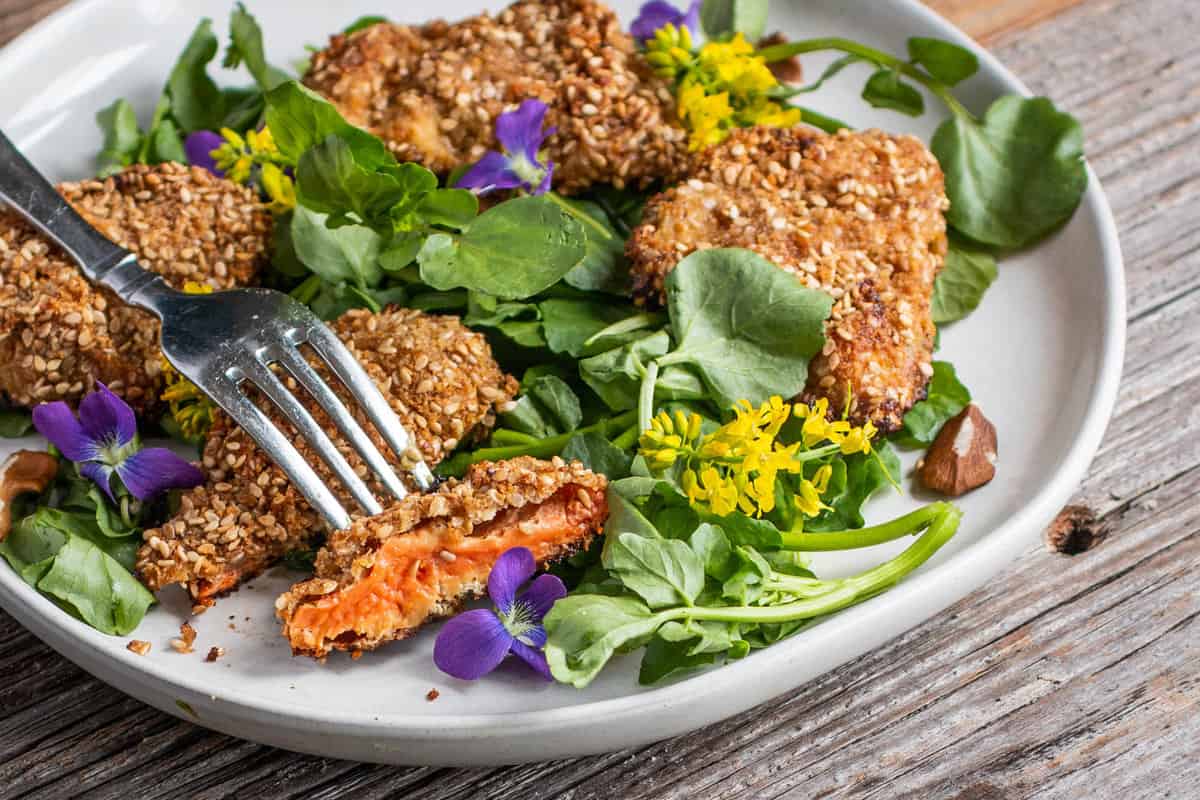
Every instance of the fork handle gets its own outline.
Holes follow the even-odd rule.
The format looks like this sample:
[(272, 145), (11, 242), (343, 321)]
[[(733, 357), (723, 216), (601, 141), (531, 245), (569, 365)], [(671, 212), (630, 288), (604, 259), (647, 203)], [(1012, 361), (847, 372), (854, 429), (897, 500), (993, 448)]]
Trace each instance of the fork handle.
[(173, 291), (160, 276), (139, 266), (135, 254), (113, 243), (81, 217), (31, 164), (2, 131), (0, 131), (0, 197), (35, 227), (61, 247), (77, 264), (83, 274), (91, 281), (108, 287), (123, 300), (151, 311), (161, 318), (158, 301)]

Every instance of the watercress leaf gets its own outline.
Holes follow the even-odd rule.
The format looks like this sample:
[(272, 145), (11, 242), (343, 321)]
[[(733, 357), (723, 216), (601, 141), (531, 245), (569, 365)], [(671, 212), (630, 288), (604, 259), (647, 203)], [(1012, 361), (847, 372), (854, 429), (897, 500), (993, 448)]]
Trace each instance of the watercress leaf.
[(576, 358), (582, 357), (587, 340), (613, 323), (630, 316), (628, 310), (610, 304), (583, 300), (561, 299), (553, 298), (538, 304), (542, 317), (544, 334), (549, 348), (556, 353), (567, 353)]
[(541, 439), (558, 433), (553, 428), (540, 407), (533, 398), (523, 395), (515, 400), (511, 408), (500, 414), (500, 420), (505, 428), (532, 436)]
[(28, 584), (35, 585), (49, 566), (50, 562), (67, 541), (68, 534), (59, 528), (46, 522), (44, 512), (52, 509), (41, 509), (16, 521), (7, 537), (0, 541), (0, 553)]
[(214, 58), (218, 49), (218, 41), (212, 30), (212, 21), (206, 18), (200, 21), (168, 77), (165, 93), (170, 98), (170, 113), (185, 134), (204, 129), (214, 130), (220, 127), (225, 113), (224, 96), (207, 72), (207, 66)]
[(319, 95), (295, 81), (286, 81), (266, 94), (266, 121), (281, 155), (291, 163), (296, 163), (305, 151), (335, 134), (350, 147), (355, 162), (365, 170), (395, 165), (395, 159), (380, 139), (349, 124), (332, 104)]
[[(661, 534), (639, 509), (632, 498), (626, 494), (633, 487), (629, 482), (639, 479), (627, 478), (611, 483), (606, 493), (609, 515), (604, 526), (605, 542), (605, 549), (623, 533), (632, 533), (644, 538), (661, 538)], [(623, 488), (617, 484), (624, 484)]]
[(422, 219), (428, 224), (445, 226), (460, 231), (466, 228), (477, 215), (479, 207), (478, 198), (473, 192), (464, 189), (449, 188), (445, 189), (435, 189), (425, 194), (415, 212)]
[(891, 486), (890, 476), (899, 475), (900, 464), (894, 449), (887, 441), (877, 443), (872, 454), (855, 454), (832, 461), (834, 473), (823, 500), (830, 508), (817, 517), (805, 521), (805, 530), (812, 532), (844, 530), (863, 527), (865, 520), (861, 509), (871, 497)]
[(592, 471), (605, 475), (610, 481), (628, 477), (633, 456), (614, 445), (596, 432), (579, 433), (570, 439), (560, 455), (567, 461), (577, 460)]
[(330, 229), (326, 223), (327, 217), (298, 204), (294, 211), (291, 224), (291, 239), (298, 259), (313, 272), (331, 284), (347, 282), (364, 288), (378, 284), (383, 274), (379, 265), (381, 240), (378, 234), (366, 226), (350, 225)]
[(454, 290), (445, 292), (427, 291), (412, 295), (409, 299), (408, 306), (421, 311), (456, 311), (460, 312), (468, 306), (468, 292), (461, 290)]
[(670, 641), (655, 635), (646, 645), (639, 672), (638, 680), (641, 685), (651, 685), (670, 678), (679, 676), (713, 664), (717, 658), (715, 653), (702, 652), (695, 654), (691, 653), (692, 648), (687, 641)]
[(979, 67), (978, 59), (974, 53), (963, 47), (941, 39), (918, 37), (908, 39), (908, 50), (911, 61), (925, 68), (935, 79), (948, 86), (954, 86), (975, 74)]
[(717, 526), (722, 530), (734, 546), (747, 546), (762, 551), (779, 549), (782, 545), (782, 538), (778, 529), (769, 521), (750, 517), (738, 511), (723, 516), (719, 516), (706, 511), (700, 511), (700, 517), (703, 521)]
[(656, 398), (663, 400), (679, 401), (688, 400), (701, 400), (708, 397), (708, 393), (701, 379), (689, 368), (677, 365), (667, 367), (660, 372), (655, 384), (656, 388), (655, 393)]
[(132, 105), (124, 99), (119, 99), (96, 114), (96, 121), (102, 132), (103, 138), (102, 148), (97, 157), (97, 166), (100, 177), (106, 177), (133, 163), (136, 159), (142, 143), (142, 135)]
[(1083, 153), (1083, 129), (1071, 115), (1059, 111), (1049, 99), (1009, 95), (994, 102), (980, 123), (960, 114), (940, 125), (930, 144), (946, 175), (946, 190), (952, 205), (946, 216), (955, 230), (980, 243), (1009, 250), (1030, 245), (1062, 226), (1072, 216), (1082, 198), (1088, 179)]
[(679, 505), (669, 504), (664, 507), (658, 508), (651, 516), (651, 520), (661, 535), (665, 538), (671, 539), (686, 540), (693, 534), (699, 523), (698, 514), (688, 505)]
[(523, 299), (538, 293), (558, 281), (583, 258), (585, 248), (581, 224), (548, 199), (530, 196), (512, 199), (495, 206), (476, 217), (460, 235), (438, 234), (429, 237), (418, 255), (422, 280), (437, 289), (463, 287), (504, 299)]
[(588, 357), (618, 348), (645, 337), (663, 327), (667, 321), (667, 315), (662, 312), (642, 312), (616, 321), (591, 335), (584, 341), (582, 355)]
[(188, 163), (188, 159), (184, 148), (183, 139), (172, 119), (164, 119), (152, 128), (148, 136), (149, 146), (146, 161), (150, 163), (163, 163), (167, 162)]
[(385, 23), (389, 20), (385, 17), (377, 15), (365, 15), (360, 17), (343, 29), (342, 33), (347, 35), (381, 23)]
[(624, 254), (625, 240), (616, 230), (604, 209), (592, 201), (557, 198), (559, 202), (567, 206), (582, 225), (586, 239), (585, 255), (563, 278), (565, 283), (580, 290), (624, 294), (628, 292), (628, 264)]
[(55, 556), (50, 567), (37, 582), (38, 590), (54, 598), (77, 614), (82, 620), (98, 630), (113, 635), (124, 635), (136, 628), (149, 606), (155, 602), (154, 596), (115, 560), (89, 541), (80, 537), (70, 537)]
[(895, 440), (899, 444), (912, 447), (924, 447), (930, 445), (944, 423), (962, 411), (971, 402), (971, 395), (968, 389), (959, 381), (954, 368), (949, 362), (933, 361), (933, 372), (925, 400), (917, 403), (905, 414), (902, 429)]
[(664, 331), (658, 331), (621, 347), (581, 360), (579, 366), (581, 377), (612, 410), (633, 409), (637, 404), (638, 394), (642, 373), (638, 366), (664, 355), (670, 347), (670, 336)]
[(753, 43), (762, 38), (765, 29), (769, 4), (767, 0), (704, 0), (701, 9), (701, 24), (705, 35), (711, 39), (727, 39), (739, 32), (744, 34), (746, 40)]
[(873, 107), (891, 109), (914, 117), (922, 115), (925, 109), (924, 98), (915, 87), (903, 80), (899, 72), (888, 67), (877, 71), (869, 78), (862, 92), (862, 98)]
[(222, 65), (229, 68), (235, 68), (243, 62), (262, 91), (269, 91), (289, 79), (287, 73), (269, 64), (265, 59), (262, 31), (256, 20), (246, 9), (243, 3), (238, 3), (232, 12), (229, 25), (231, 41)]
[(261, 118), (265, 105), (265, 100), (261, 91), (256, 87), (234, 87), (221, 89), (225, 112), (222, 121), (222, 127), (227, 127), (240, 132), (245, 131), (255, 126)]
[(702, 562), (706, 574), (722, 582), (731, 577), (737, 566), (729, 539), (721, 528), (708, 522), (699, 524), (689, 539), (690, 545)]
[(385, 271), (391, 273), (399, 272), (413, 263), (420, 248), (424, 242), (424, 236), (418, 232), (408, 231), (396, 234), (389, 242), (386, 249), (381, 252), (379, 258), (379, 265)]
[(0, 438), (16, 438), (25, 436), (33, 429), (31, 413), (22, 409), (12, 409), (10, 410), (0, 410)]
[(722, 583), (722, 597), (739, 605), (753, 605), (759, 600), (763, 592), (763, 582), (772, 572), (770, 565), (757, 551), (750, 547), (738, 546), (732, 551), (735, 564), (733, 574)]
[(947, 324), (963, 318), (972, 312), (980, 303), (984, 294), (997, 276), (997, 266), (994, 256), (988, 252), (951, 241), (944, 264), (935, 281), (931, 305), (933, 321), (939, 325)]
[(527, 395), (533, 397), (553, 421), (558, 432), (568, 432), (578, 428), (582, 420), (582, 411), (578, 397), (566, 382), (554, 375), (541, 375), (530, 382), (525, 390)]
[(809, 359), (824, 345), (824, 324), (833, 303), (830, 295), (803, 287), (794, 277), (747, 249), (708, 249), (694, 252), (678, 264), (666, 279), (667, 301), (678, 344), (675, 350), (658, 362), (663, 366), (672, 363), (688, 363), (699, 373), (718, 405), (728, 407), (743, 398), (756, 405), (775, 395), (791, 397), (799, 393), (807, 381)]
[(653, 609), (681, 605), (691, 605), (704, 587), (704, 567), (699, 557), (683, 540), (642, 537), (634, 533), (624, 532), (607, 541), (602, 556), (602, 565), (622, 581), (627, 588), (637, 594)]
[(334, 320), (349, 310), (359, 308), (366, 308), (377, 314), (382, 309), (384, 304), (377, 296), (376, 290), (361, 287), (348, 283), (331, 283), (322, 280), (317, 291), (308, 304), (315, 314), (324, 321)]
[(383, 225), (390, 233), (392, 217), (411, 212), (437, 185), (436, 177), (425, 168), (415, 164), (396, 165), (385, 170), (365, 168), (358, 163), (349, 142), (337, 134), (330, 135), (300, 155), (296, 173), (297, 201), (313, 210), (329, 214), (344, 214), (351, 210), (364, 224)]
[(557, 601), (544, 619), (547, 635), (545, 653), (551, 673), (556, 680), (581, 688), (589, 684), (619, 648), (629, 648), (645, 642), (665, 620), (662, 615), (656, 615), (641, 601), (633, 597), (584, 594), (574, 594)]

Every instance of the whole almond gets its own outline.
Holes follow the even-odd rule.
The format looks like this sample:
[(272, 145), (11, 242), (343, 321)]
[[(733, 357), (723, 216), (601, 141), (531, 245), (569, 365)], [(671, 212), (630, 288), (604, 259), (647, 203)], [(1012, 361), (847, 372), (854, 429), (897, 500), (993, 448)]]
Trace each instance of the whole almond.
[(920, 482), (928, 489), (950, 496), (957, 497), (994, 479), (997, 456), (997, 437), (995, 428), (976, 405), (971, 404), (944, 425), (927, 452), (919, 469)]

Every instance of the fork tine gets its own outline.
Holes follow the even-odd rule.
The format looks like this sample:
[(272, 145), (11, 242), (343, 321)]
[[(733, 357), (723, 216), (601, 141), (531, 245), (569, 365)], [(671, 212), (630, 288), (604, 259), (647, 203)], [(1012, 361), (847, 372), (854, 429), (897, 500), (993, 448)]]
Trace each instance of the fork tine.
[(238, 367), (244, 377), (256, 385), (293, 425), (300, 434), (326, 463), (333, 473), (349, 490), (356, 500), (369, 515), (381, 514), (382, 508), (363, 481), (357, 475), (329, 437), (304, 406), (265, 363), (252, 357)]
[(311, 394), (318, 404), (333, 420), (339, 430), (352, 445), (371, 469), (379, 478), (396, 499), (403, 499), (407, 494), (406, 488), (386, 459), (343, 403), (326, 382), (310, 365), (297, 349), (281, 347), (270, 352), (270, 359), (278, 362)]
[[(367, 374), (338, 338), (323, 323), (308, 327), (306, 332), (309, 343), (365, 410), (369, 418), (397, 456), (402, 459), (411, 446), (415, 450), (415, 444), (399, 419)], [(413, 479), (422, 490), (430, 490), (436, 481), (424, 461), (417, 459), (411, 467)]]
[(273, 461), (282, 468), (290, 481), (333, 529), (344, 529), (350, 526), (350, 516), (329, 488), (293, 445), (255, 403), (235, 386), (213, 386), (206, 381), (203, 388), (239, 426), (243, 428)]

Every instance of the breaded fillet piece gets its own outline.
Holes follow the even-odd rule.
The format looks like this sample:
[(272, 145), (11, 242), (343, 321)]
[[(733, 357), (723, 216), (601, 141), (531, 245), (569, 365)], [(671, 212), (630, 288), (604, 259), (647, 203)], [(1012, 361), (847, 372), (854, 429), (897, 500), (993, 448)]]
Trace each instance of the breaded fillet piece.
[[(159, 528), (145, 531), (136, 566), (142, 581), (154, 592), (171, 583), (184, 583), (197, 606), (211, 605), (215, 597), (258, 573), (289, 551), (307, 546), (324, 527), (319, 516), (273, 462), (226, 415), (218, 414), (204, 447), (203, 460), (208, 482), (184, 495), (176, 515)], [(331, 326), (371, 376), (416, 442), (422, 457), (432, 467), (463, 441), (483, 434), (494, 424), (496, 410), (514, 397), (517, 381), (501, 372), (483, 335), (469, 331), (456, 317), (430, 316), (414, 310), (390, 309), (378, 314), (352, 309)], [(390, 497), (325, 415), (311, 403), (307, 403), (319, 423), (328, 431), (350, 463), (379, 499)], [(359, 509), (348, 493), (302, 438), (292, 437), (300, 452), (352, 513)], [(346, 402), (379, 449), (386, 454), (390, 451), (355, 403)], [(284, 431), (291, 428), (273, 408), (267, 412)], [(400, 459), (411, 463), (411, 452)]]
[(475, 464), (460, 481), (450, 480), (435, 493), (410, 496), (376, 517), (361, 518), (349, 529), (333, 533), (316, 561), (316, 577), (298, 584), (276, 600), (276, 609), (294, 653), (323, 658), (332, 650), (364, 651), (392, 640), (406, 638), (427, 621), (454, 613), (465, 600), (483, 595), (491, 568), (502, 553), (516, 546), (529, 547), (539, 565), (584, 548), (607, 518), (606, 479), (579, 464), (522, 457), (504, 462)]
[(829, 398), (831, 413), (842, 414), (849, 386), (851, 415), (856, 424), (869, 419), (885, 433), (899, 428), (905, 411), (926, 395), (935, 331), (930, 312), (931, 289), (947, 252), (945, 212), (948, 206), (940, 164), (917, 138), (874, 131), (826, 135), (801, 126), (790, 129), (738, 129), (726, 142), (698, 154), (689, 180), (652, 198), (627, 246), (636, 299), (649, 305), (662, 302), (665, 276), (680, 260), (695, 250), (714, 247), (743, 247), (755, 251), (813, 288), (828, 292), (835, 300), (823, 351), (811, 361), (804, 399)]
[(557, 127), (557, 134), (547, 141), (547, 158), (555, 164), (554, 187), (569, 194), (596, 182), (636, 186), (676, 174), (687, 155), (687, 134), (678, 123), (673, 96), (667, 83), (653, 74), (611, 9), (593, 0), (523, 0), (494, 16), (485, 14), (451, 24), (439, 20), (420, 27), (380, 23), (348, 35), (335, 35), (327, 49), (314, 55), (305, 83), (335, 104), (347, 120), (383, 138), (401, 161), (417, 161), (439, 173), (479, 160), (487, 150), (498, 147), (493, 134), (496, 116), (528, 99), (538, 99), (550, 106), (545, 125)]
[[(128, 306), (106, 289), (97, 289), (83, 277), (74, 263), (14, 212), (0, 212), (0, 395), (21, 407), (54, 400), (77, 401), (101, 380), (140, 413), (156, 405), (162, 388), (159, 325), (150, 313)], [(193, 280), (221, 290), (251, 283), (266, 262), (272, 216), (250, 189), (214, 176), (203, 169), (168, 163), (155, 166), (135, 165), (108, 179), (61, 184), (58, 190), (84, 218), (112, 241), (135, 252), (143, 265), (163, 275), (176, 289)]]

